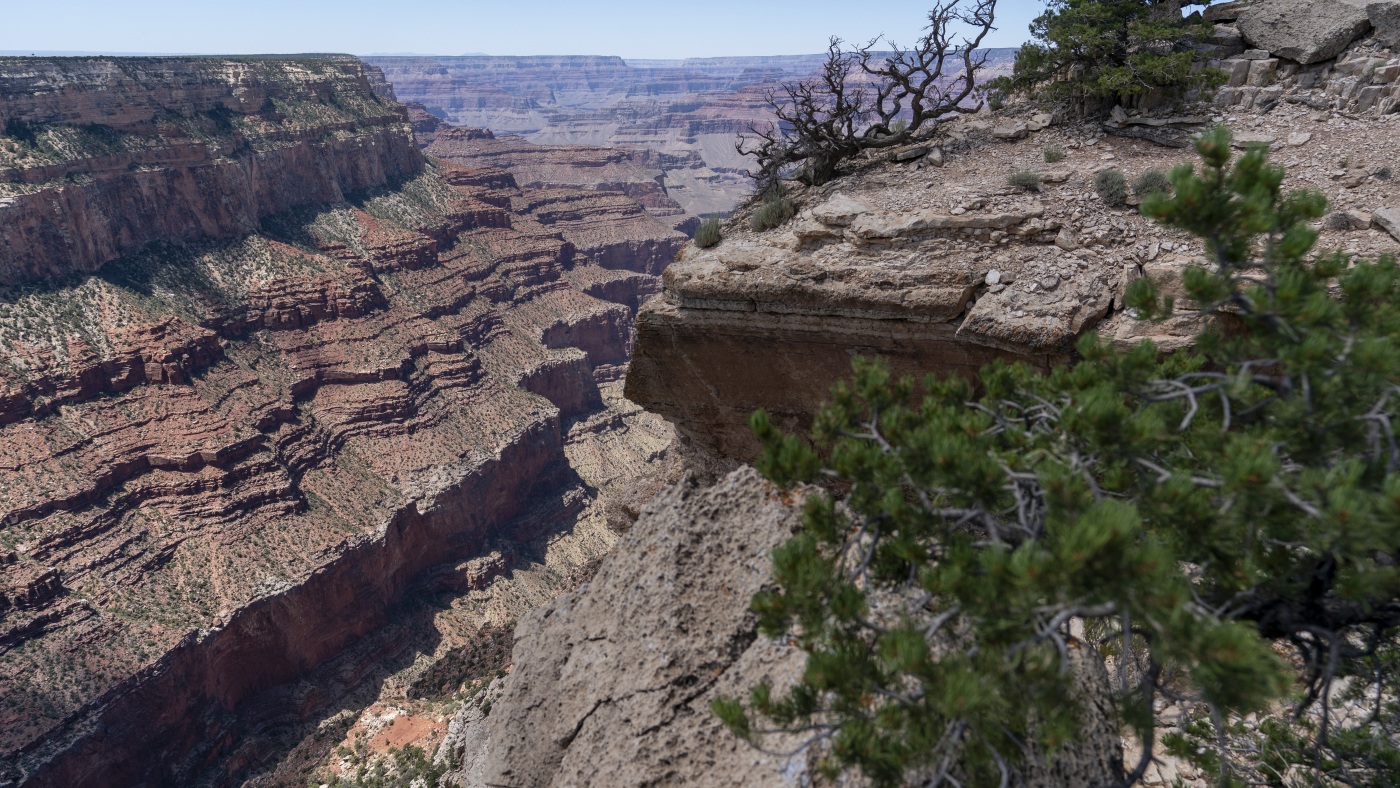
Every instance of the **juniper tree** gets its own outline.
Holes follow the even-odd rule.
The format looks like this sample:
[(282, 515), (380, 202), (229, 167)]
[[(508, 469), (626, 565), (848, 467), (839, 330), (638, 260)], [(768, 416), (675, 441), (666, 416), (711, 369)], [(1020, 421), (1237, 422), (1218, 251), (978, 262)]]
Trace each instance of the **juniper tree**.
[[(765, 445), (757, 466), (774, 483), (821, 482), (805, 499), (802, 531), (774, 552), (772, 584), (751, 600), (763, 634), (788, 637), (807, 653), (805, 671), (791, 689), (757, 686), (747, 701), (720, 697), (713, 708), (737, 734), (761, 744), (772, 731), (801, 732), (833, 773), (858, 768), (879, 785), (896, 785), (915, 774), (937, 786), (957, 770), (964, 784), (995, 784), (1023, 762), (1072, 748), (1083, 701), (1073, 691), (1075, 654), (1104, 658), (1112, 668), (1118, 721), (1145, 746), (1125, 782), (1136, 782), (1163, 748), (1208, 767), (1221, 784), (1394, 784), (1400, 781), (1396, 703), (1400, 610), (1400, 447), (1394, 422), (1400, 391), (1400, 269), (1393, 258), (1362, 262), (1313, 251), (1326, 200), (1315, 191), (1283, 192), (1284, 172), (1257, 146), (1232, 163), (1229, 132), (1218, 128), (1198, 141), (1201, 170), (1185, 164), (1170, 173), (1174, 193), (1145, 197), (1144, 213), (1202, 239), (1206, 259), (1186, 269), (1180, 285), (1203, 326), (1191, 350), (1164, 355), (1148, 342), (1123, 350), (1090, 333), (1078, 341), (1079, 362), (1043, 375), (1021, 365), (991, 364), (973, 384), (957, 378), (895, 381), (880, 363), (862, 361), (816, 418), (810, 442), (779, 432), (760, 411), (751, 422)], [(1184, 313), (1144, 278), (1130, 290), (1128, 302), (1143, 320)], [(1157, 739), (1154, 702), (1181, 702), (1188, 711), (1182, 729)], [(1250, 712), (1267, 712), (1257, 729), (1240, 722)], [(1354, 704), (1348, 717), (1336, 715), (1339, 694)]]
[(756, 158), (759, 192), (767, 191), (775, 181), (790, 174), (805, 183), (822, 184), (834, 177), (841, 162), (864, 151), (906, 144), (944, 116), (979, 110), (977, 76), (989, 56), (980, 43), (994, 28), (996, 0), (940, 0), (928, 14), (928, 24), (919, 40), (908, 50), (890, 42), (891, 52), (876, 52), (878, 38), (855, 50), (846, 50), (841, 39), (832, 37), (822, 69), (811, 78), (783, 84), (766, 96), (776, 122), (750, 127), (747, 135), (736, 142), (738, 153)]
[(1210, 33), (1210, 25), (1197, 18), (1183, 20), (1180, 0), (1049, 0), (1046, 11), (1029, 26), (1033, 39), (1018, 50), (1011, 76), (994, 79), (988, 86), (1003, 93), (1033, 92), (1037, 98), (1064, 103), (1082, 114), (1094, 114), (1115, 101), (1130, 105), (1140, 97), (1156, 92), (1174, 96), (1195, 88), (1218, 85), (1220, 73), (1193, 68), (1193, 44)]

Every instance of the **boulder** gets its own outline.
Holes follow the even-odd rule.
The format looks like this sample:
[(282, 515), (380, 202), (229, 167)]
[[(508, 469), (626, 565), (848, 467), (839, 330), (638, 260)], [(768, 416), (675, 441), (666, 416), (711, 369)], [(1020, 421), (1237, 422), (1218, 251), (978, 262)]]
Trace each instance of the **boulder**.
[(1380, 0), (1367, 3), (1366, 8), (1369, 22), (1374, 29), (1374, 37), (1381, 43), (1392, 48), (1400, 48), (1400, 0)]
[(1349, 44), (1371, 28), (1367, 10), (1358, 0), (1313, 0), (1309, 2), (1294, 0), (1258, 0), (1240, 14), (1237, 27), (1245, 40), (1254, 47), (1267, 50), (1275, 55), (1304, 64), (1316, 63), (1336, 57)]
[(1234, 2), (1229, 2), (1209, 7), (1205, 9), (1203, 17), (1206, 21), (1221, 22), (1228, 22), (1235, 21), (1252, 4), (1247, 0), (1238, 0)]
[(1383, 229), (1400, 242), (1400, 207), (1387, 206), (1376, 210), (1372, 216), (1373, 224)]
[(1011, 141), (1023, 139), (1028, 135), (1030, 130), (1025, 123), (1017, 122), (996, 126), (992, 131), (992, 136), (1000, 140)]
[(828, 201), (812, 211), (813, 218), (824, 225), (842, 227), (849, 226), (858, 217), (871, 211), (871, 206), (838, 192), (831, 197)]

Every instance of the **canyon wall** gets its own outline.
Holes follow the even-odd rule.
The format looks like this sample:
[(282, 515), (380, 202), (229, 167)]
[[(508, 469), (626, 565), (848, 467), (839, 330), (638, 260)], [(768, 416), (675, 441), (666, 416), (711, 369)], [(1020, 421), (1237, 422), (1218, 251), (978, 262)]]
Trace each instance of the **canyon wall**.
[(109, 259), (139, 251), (149, 242), (238, 237), (254, 231), (262, 217), (304, 205), (340, 202), (346, 192), (380, 186), (418, 174), (422, 164), (405, 132), (405, 110), (374, 91), (390, 93), (379, 72), (351, 57), (291, 61), (202, 59), (0, 58), (0, 123), (7, 131), (0, 150), (0, 285), (12, 285), (74, 273), (90, 273)]
[[(735, 151), (735, 140), (753, 125), (763, 126), (772, 119), (766, 95), (781, 83), (803, 79), (820, 69), (826, 55), (791, 56), (702, 58), (679, 60), (624, 60), (617, 57), (371, 57), (366, 60), (381, 68), (402, 100), (421, 103), (428, 112), (454, 124), (518, 135), (535, 144), (601, 146), (651, 152), (664, 173), (667, 193), (691, 215), (727, 213), (749, 195), (751, 188), (745, 174), (752, 162)], [(1014, 49), (990, 49), (986, 78), (1009, 72)]]
[(381, 672), (387, 654), (429, 670), (473, 637), (473, 627), (426, 613), (432, 636), (405, 657), (394, 633), (417, 598), (446, 593), (446, 600), (529, 581), (504, 595), (517, 600), (469, 621), (502, 623), (560, 590), (614, 539), (604, 510), (638, 494), (637, 477), (667, 453), (669, 428), (620, 399), (620, 378), (632, 344), (632, 314), (685, 238), (621, 194), (521, 188), (507, 170), (429, 161), (417, 150), (407, 115), (376, 70), (348, 58), (2, 59), (0, 69), (0, 474), (0, 786), (223, 785), (263, 769), (280, 755), (265, 734), (274, 727), (320, 718)]

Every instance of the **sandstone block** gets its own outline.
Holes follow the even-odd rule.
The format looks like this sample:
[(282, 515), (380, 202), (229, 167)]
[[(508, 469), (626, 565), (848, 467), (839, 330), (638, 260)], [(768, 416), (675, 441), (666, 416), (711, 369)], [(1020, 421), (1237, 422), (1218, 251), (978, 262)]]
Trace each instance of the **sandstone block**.
[(1392, 206), (1386, 206), (1375, 211), (1372, 216), (1374, 224), (1387, 232), (1398, 241), (1400, 241), (1400, 207)]
[(991, 133), (994, 138), (1006, 141), (1013, 141), (1022, 139), (1028, 136), (1030, 130), (1026, 124), (1018, 122), (1004, 125), (999, 125), (993, 128)]
[(1235, 27), (1224, 25), (1216, 25), (1210, 36), (1206, 39), (1205, 44), (1209, 47), (1214, 57), (1227, 58), (1239, 56), (1245, 49), (1243, 38)]
[(1366, 9), (1344, 0), (1315, 0), (1303, 4), (1293, 0), (1258, 0), (1239, 16), (1238, 29), (1248, 43), (1258, 48), (1303, 64), (1317, 63), (1334, 57), (1372, 27)]
[(1278, 59), (1262, 59), (1251, 61), (1248, 73), (1247, 83), (1251, 86), (1264, 87), (1274, 82), (1279, 63)]
[(824, 225), (842, 227), (849, 226), (857, 217), (871, 211), (870, 206), (839, 192), (831, 197), (828, 201), (812, 211), (813, 218)]
[(1221, 61), (1218, 68), (1227, 75), (1227, 87), (1241, 87), (1247, 83), (1250, 71), (1250, 65), (1252, 61), (1241, 59), (1229, 59)]
[(1243, 12), (1251, 6), (1253, 0), (1236, 0), (1236, 2), (1229, 2), (1208, 7), (1204, 11), (1203, 16), (1206, 21), (1221, 22), (1231, 22), (1237, 20)]
[(1271, 56), (1268, 51), (1260, 49), (1246, 49), (1239, 57), (1244, 60), (1253, 61), (1258, 61), (1267, 59)]

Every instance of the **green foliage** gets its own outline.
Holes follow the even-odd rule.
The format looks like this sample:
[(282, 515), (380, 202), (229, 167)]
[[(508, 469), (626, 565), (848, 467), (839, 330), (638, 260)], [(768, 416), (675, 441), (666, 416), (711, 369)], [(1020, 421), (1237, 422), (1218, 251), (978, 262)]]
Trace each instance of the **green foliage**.
[[(1091, 334), (1078, 342), (1079, 363), (1043, 374), (1021, 364), (984, 367), (976, 387), (963, 379), (894, 380), (882, 363), (857, 360), (854, 380), (835, 385), (832, 402), (815, 418), (811, 444), (775, 429), (761, 411), (751, 422), (765, 447), (757, 467), (776, 484), (833, 480), (831, 490), (809, 489), (800, 533), (773, 552), (773, 582), (751, 600), (763, 634), (790, 639), (807, 653), (806, 670), (790, 691), (755, 686), (747, 700), (720, 697), (712, 707), (733, 732), (759, 743), (771, 731), (801, 732), (818, 751), (828, 774), (858, 769), (876, 785), (944, 784), (954, 763), (961, 785), (995, 785), (1025, 758), (1050, 758), (1073, 741), (1089, 705), (1078, 688), (1076, 660), (1112, 656), (1118, 721), (1146, 746), (1128, 782), (1139, 781), (1160, 745), (1210, 771), (1220, 784), (1395, 784), (1400, 768), (1396, 630), (1400, 619), (1400, 441), (1394, 422), (1400, 391), (1400, 269), (1392, 257), (1372, 262), (1313, 254), (1315, 221), (1327, 207), (1316, 192), (1282, 192), (1283, 172), (1257, 147), (1232, 164), (1229, 132), (1219, 128), (1197, 142), (1203, 169), (1184, 164), (1170, 173), (1174, 194), (1155, 192), (1144, 199), (1144, 214), (1203, 239), (1207, 258), (1184, 274), (1182, 289), (1208, 319), (1192, 350), (1163, 356), (1150, 342), (1123, 351)], [(1128, 304), (1147, 320), (1166, 317), (1174, 307), (1144, 278), (1131, 287)], [(1153, 703), (1183, 697), (1189, 709), (1183, 730), (1156, 741)], [(1293, 707), (1252, 729), (1242, 717), (1282, 703)], [(1368, 711), (1340, 721), (1332, 706), (1347, 700)]]
[(30, 146), (36, 145), (38, 140), (36, 129), (30, 124), (18, 118), (11, 118), (6, 122), (5, 129), (5, 135), (18, 140)]
[(1155, 169), (1150, 169), (1139, 175), (1133, 182), (1133, 191), (1140, 199), (1150, 194), (1169, 194), (1172, 187), (1168, 174), (1161, 170)]
[(712, 218), (703, 219), (696, 232), (694, 239), (696, 245), (701, 248), (709, 248), (718, 244), (722, 238), (719, 218)]
[(1197, 19), (1183, 19), (1173, 0), (1048, 0), (1046, 11), (1029, 26), (1033, 39), (1018, 51), (1012, 75), (991, 81), (988, 86), (1003, 93), (1032, 92), (1053, 102), (1065, 103), (1082, 114), (1096, 114), (1115, 102), (1129, 105), (1148, 94), (1180, 95), (1193, 88), (1212, 88), (1221, 84), (1223, 75), (1213, 70), (1194, 70), (1192, 44), (1210, 34), (1211, 25)]
[[(416, 783), (420, 785), (435, 786), (447, 770), (446, 764), (434, 764), (428, 754), (422, 748), (410, 745), (402, 748), (391, 748), (388, 758), (371, 758), (363, 745), (363, 741), (356, 741), (356, 750), (338, 749), (337, 754), (348, 759), (353, 770), (350, 774), (332, 776), (327, 783), (334, 788), (412, 788)], [(310, 784), (319, 785), (319, 780), (313, 779)]]
[(1114, 207), (1120, 207), (1126, 204), (1128, 194), (1126, 180), (1122, 172), (1116, 169), (1108, 169), (1098, 172), (1095, 176), (1094, 181), (1095, 189), (1099, 197), (1108, 205)]
[(1008, 176), (1008, 182), (1011, 186), (1032, 192), (1039, 192), (1043, 183), (1043, 179), (1040, 174), (1030, 171), (1020, 171)]
[(761, 232), (778, 227), (785, 223), (795, 215), (796, 209), (794, 204), (788, 195), (787, 189), (779, 182), (775, 182), (764, 191), (761, 203), (754, 209), (751, 219), (751, 225), (754, 230)]
[(1047, 146), (1044, 150), (1044, 159), (1046, 163), (1054, 164), (1066, 159), (1066, 153), (1063, 148), (1056, 146)]

